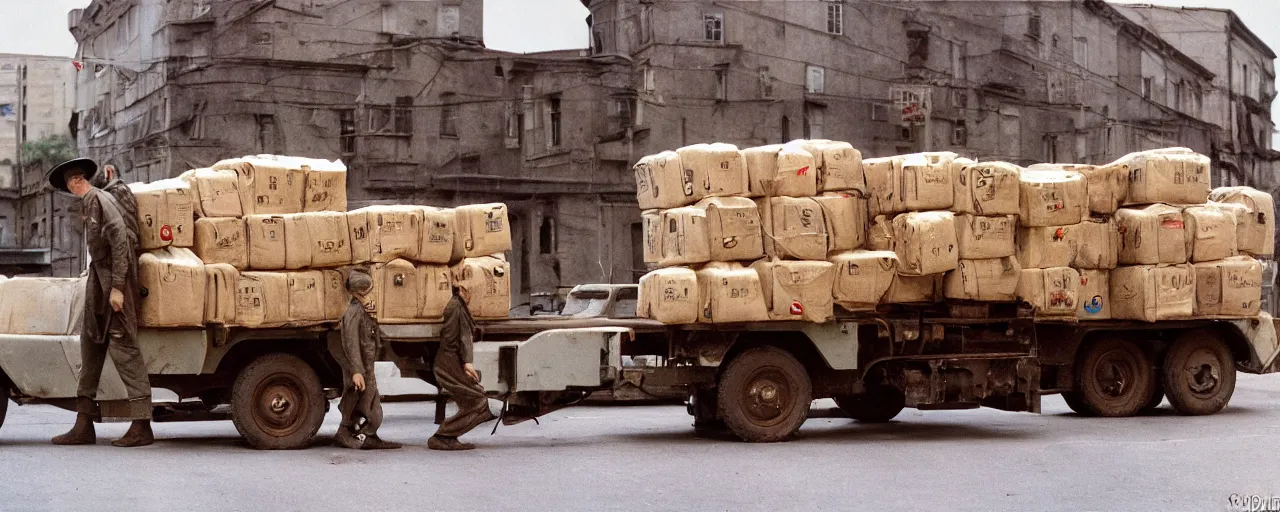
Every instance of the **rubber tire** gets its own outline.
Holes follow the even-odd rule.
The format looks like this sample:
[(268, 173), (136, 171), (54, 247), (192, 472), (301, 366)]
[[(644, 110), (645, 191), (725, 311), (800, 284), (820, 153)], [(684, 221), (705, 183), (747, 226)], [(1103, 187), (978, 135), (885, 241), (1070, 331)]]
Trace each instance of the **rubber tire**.
[[(237, 377), (233, 386), (231, 399), (232, 419), (239, 433), (253, 448), (265, 450), (278, 450), (307, 448), (323, 423), (326, 409), (324, 390), (314, 369), (303, 360), (291, 354), (281, 353), (271, 353), (259, 357), (244, 368)], [(263, 428), (255, 418), (258, 400), (255, 394), (258, 387), (272, 377), (282, 377), (298, 388), (304, 410), (289, 433), (282, 435), (274, 435)]]
[(899, 390), (891, 386), (879, 386), (865, 393), (854, 395), (846, 395), (834, 397), (837, 406), (850, 417), (860, 422), (873, 423), (885, 423), (897, 416), (905, 407), (905, 395)]
[[(812, 403), (812, 390), (810, 378), (804, 366), (791, 354), (778, 348), (765, 346), (748, 349), (732, 359), (721, 374), (717, 386), (719, 415), (731, 432), (744, 441), (751, 442), (777, 442), (786, 440), (796, 433), (806, 419)], [(746, 404), (741, 401), (737, 392), (748, 386), (752, 374), (763, 369), (773, 369), (784, 378), (791, 391), (789, 410), (783, 410), (783, 418), (774, 425), (757, 425), (749, 419)]]
[[(1086, 416), (1117, 417), (1126, 417), (1136, 415), (1149, 401), (1156, 383), (1156, 373), (1149, 357), (1138, 345), (1130, 341), (1116, 338), (1103, 338), (1087, 346), (1081, 353), (1075, 366), (1076, 396), (1080, 401), (1079, 405), (1089, 412)], [(1097, 365), (1102, 362), (1102, 356), (1115, 352), (1129, 357), (1134, 375), (1131, 380), (1133, 385), (1127, 388), (1123, 396), (1114, 399), (1107, 397), (1092, 378), (1084, 378), (1095, 374)]]
[(1069, 391), (1061, 393), (1064, 400), (1070, 409), (1078, 415), (1084, 417), (1096, 417), (1097, 415), (1095, 411), (1088, 407), (1078, 393), (1074, 391)]
[[(1236, 382), (1236, 371), (1234, 359), (1229, 349), (1219, 336), (1211, 331), (1192, 331), (1183, 334), (1176, 340), (1165, 356), (1161, 376), (1167, 397), (1175, 410), (1184, 415), (1207, 415), (1216, 413), (1225, 408), (1233, 395)], [(1219, 384), (1213, 395), (1205, 397), (1195, 395), (1190, 390), (1186, 371), (1187, 359), (1199, 349), (1206, 349), (1217, 359), (1220, 372)]]

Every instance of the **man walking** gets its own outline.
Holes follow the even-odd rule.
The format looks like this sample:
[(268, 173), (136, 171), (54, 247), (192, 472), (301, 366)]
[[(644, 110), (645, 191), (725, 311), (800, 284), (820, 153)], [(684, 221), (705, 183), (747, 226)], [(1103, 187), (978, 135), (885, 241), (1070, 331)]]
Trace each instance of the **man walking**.
[(352, 298), (342, 320), (342, 349), (333, 354), (341, 364), (344, 374), (344, 387), (339, 407), (342, 416), (335, 443), (343, 447), (355, 449), (399, 449), (401, 444), (381, 440), (376, 433), (384, 418), (374, 370), (376, 362), (381, 352), (380, 336), (375, 320), (371, 315), (377, 308), (371, 296), (373, 284), (371, 276), (364, 269), (353, 269), (348, 275), (346, 287)]
[[(134, 236), (136, 241), (140, 242), (137, 199), (134, 194), (123, 181), (119, 178), (119, 174), (115, 165), (109, 163), (103, 166), (102, 171), (96, 175), (93, 181), (94, 186), (110, 194), (116, 201), (126, 224)], [(137, 250), (141, 251), (140, 244)]]
[(475, 445), (460, 442), (458, 438), (481, 424), (496, 418), (490, 410), (487, 397), (473, 364), (473, 344), (474, 322), (467, 306), (469, 291), (455, 286), (453, 290), (453, 295), (444, 312), (444, 321), (441, 331), (441, 342), (435, 358), (434, 371), (437, 383), (458, 405), (458, 413), (444, 420), (436, 432), (428, 441), (428, 448), (435, 450), (471, 450)]
[(61, 163), (49, 172), (47, 179), (55, 189), (74, 194), (82, 199), (82, 215), (85, 221), (85, 235), (91, 260), (87, 277), (81, 341), (82, 364), (77, 395), (77, 421), (70, 431), (53, 439), (53, 444), (64, 445), (94, 444), (97, 440), (93, 422), (102, 420), (99, 404), (95, 401), (105, 359), (110, 355), (126, 388), (127, 400), (105, 403), (115, 418), (133, 420), (125, 436), (110, 443), (119, 447), (145, 446), (154, 442), (151, 426), (151, 389), (144, 360), (137, 341), (137, 311), (139, 299), (137, 236), (129, 227), (114, 197), (94, 187), (91, 182), (98, 170), (96, 163), (85, 157)]

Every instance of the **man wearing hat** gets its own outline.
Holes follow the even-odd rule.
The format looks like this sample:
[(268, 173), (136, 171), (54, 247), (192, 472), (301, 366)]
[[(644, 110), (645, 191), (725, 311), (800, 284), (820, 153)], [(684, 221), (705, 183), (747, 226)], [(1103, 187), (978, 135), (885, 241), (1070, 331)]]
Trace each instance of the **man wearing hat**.
[(460, 442), (458, 438), (481, 424), (497, 418), (489, 408), (487, 396), (473, 363), (475, 322), (467, 306), (471, 298), (469, 290), (454, 285), (453, 295), (446, 307), (440, 334), (441, 343), (436, 353), (433, 370), (439, 387), (458, 403), (458, 411), (443, 421), (436, 432), (428, 441), (428, 449), (450, 451), (475, 449), (473, 444)]
[(140, 298), (138, 272), (137, 235), (130, 228), (115, 198), (90, 184), (99, 170), (92, 159), (80, 158), (61, 163), (47, 174), (48, 183), (56, 189), (82, 198), (82, 216), (85, 222), (85, 235), (91, 260), (87, 276), (81, 343), (82, 364), (77, 395), (77, 421), (68, 433), (53, 438), (53, 444), (64, 445), (94, 444), (97, 440), (93, 422), (101, 419), (99, 404), (95, 401), (105, 359), (110, 355), (127, 390), (127, 400), (104, 403), (114, 418), (132, 420), (132, 424), (125, 436), (112, 442), (112, 446), (129, 447), (149, 445), (154, 441), (151, 426), (151, 389), (143, 358), (137, 340), (137, 309)]
[(339, 446), (355, 449), (390, 449), (401, 448), (400, 444), (380, 439), (376, 433), (384, 417), (374, 371), (382, 349), (377, 325), (372, 315), (376, 310), (377, 305), (372, 296), (373, 278), (364, 270), (359, 268), (351, 270), (346, 281), (346, 287), (352, 298), (342, 319), (341, 332), (342, 350), (330, 349), (336, 360), (340, 362), (344, 373), (344, 387), (339, 407), (342, 419), (334, 441)]

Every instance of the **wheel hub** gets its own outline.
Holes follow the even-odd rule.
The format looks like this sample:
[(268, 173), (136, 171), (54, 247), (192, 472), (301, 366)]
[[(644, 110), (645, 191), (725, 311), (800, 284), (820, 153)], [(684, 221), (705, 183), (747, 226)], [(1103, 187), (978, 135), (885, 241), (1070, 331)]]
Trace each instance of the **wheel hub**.
[(254, 420), (265, 432), (277, 437), (285, 437), (299, 430), (308, 414), (301, 386), (287, 375), (279, 374), (265, 379), (256, 391), (258, 405), (255, 409)]
[(1198, 350), (1188, 358), (1186, 369), (1188, 389), (1193, 393), (1200, 396), (1210, 396), (1215, 393), (1221, 381), (1221, 369), (1215, 356), (1207, 350)]
[(1115, 353), (1107, 353), (1100, 361), (1096, 369), (1094, 377), (1100, 391), (1110, 398), (1120, 398), (1130, 390), (1133, 377), (1136, 372), (1130, 361)]
[(791, 398), (791, 390), (793, 386), (782, 372), (775, 368), (763, 368), (758, 370), (747, 380), (747, 384), (742, 391), (748, 419), (753, 423), (760, 426), (770, 426), (785, 420), (794, 405)]

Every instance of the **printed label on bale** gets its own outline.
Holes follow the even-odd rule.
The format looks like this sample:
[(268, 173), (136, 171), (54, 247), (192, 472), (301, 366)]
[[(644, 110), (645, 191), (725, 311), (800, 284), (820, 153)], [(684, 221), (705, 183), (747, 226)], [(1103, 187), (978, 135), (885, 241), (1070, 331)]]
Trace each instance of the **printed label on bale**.
[(173, 240), (173, 234), (172, 229), (170, 225), (163, 225), (160, 229), (159, 235), (161, 240), (164, 241), (169, 242)]
[(797, 301), (793, 301), (790, 307), (790, 313), (793, 315), (804, 315), (804, 308), (801, 303)]

